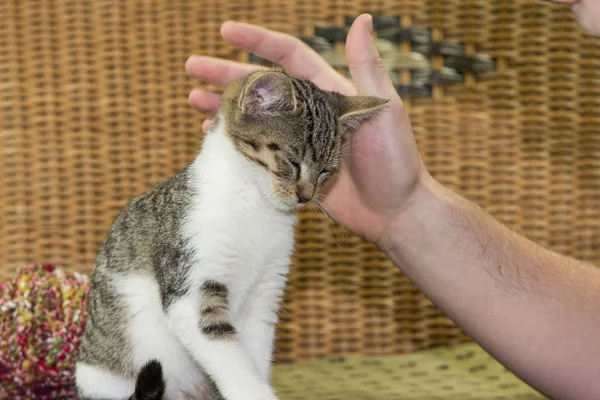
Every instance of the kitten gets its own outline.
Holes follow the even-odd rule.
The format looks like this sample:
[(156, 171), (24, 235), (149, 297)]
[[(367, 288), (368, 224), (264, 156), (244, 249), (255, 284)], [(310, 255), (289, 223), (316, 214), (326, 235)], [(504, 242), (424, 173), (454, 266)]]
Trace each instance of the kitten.
[(154, 398), (181, 399), (276, 400), (269, 381), (272, 352), (278, 307), (288, 272), (292, 250), (296, 208), (309, 201), (340, 167), (342, 141), (384, 108), (387, 101), (376, 97), (354, 97), (321, 90), (309, 81), (278, 70), (262, 70), (235, 81), (226, 88), (213, 126), (206, 136), (199, 154), (192, 164), (170, 179), (157, 185), (147, 193), (132, 200), (116, 219), (99, 251), (92, 277), (88, 304), (89, 312), (76, 369), (76, 385), (80, 397), (90, 399), (127, 399), (134, 394), (137, 376), (144, 365), (154, 360), (164, 381), (164, 394)]

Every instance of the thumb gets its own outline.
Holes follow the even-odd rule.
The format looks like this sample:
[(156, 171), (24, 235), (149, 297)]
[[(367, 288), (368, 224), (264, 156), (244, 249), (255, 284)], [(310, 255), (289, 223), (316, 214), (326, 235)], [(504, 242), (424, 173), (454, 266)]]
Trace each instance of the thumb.
[(213, 120), (209, 118), (204, 121), (202, 125), (202, 132), (206, 134), (212, 127), (214, 121)]
[(361, 14), (353, 23), (348, 33), (345, 47), (348, 66), (354, 82), (358, 90), (359, 94), (386, 97), (390, 99), (398, 96), (389, 75), (382, 63), (374, 42), (371, 36), (372, 32), (372, 16), (369, 14)]

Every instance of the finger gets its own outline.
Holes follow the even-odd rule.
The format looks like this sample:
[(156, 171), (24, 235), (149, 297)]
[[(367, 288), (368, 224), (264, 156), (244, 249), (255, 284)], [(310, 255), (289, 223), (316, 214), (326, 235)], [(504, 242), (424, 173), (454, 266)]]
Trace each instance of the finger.
[[(317, 70), (314, 66), (322, 68), (329, 68), (328, 64), (311, 49), (295, 37), (250, 24), (231, 21), (227, 21), (222, 25), (221, 34), (227, 41), (241, 48), (258, 56), (280, 65), (293, 74), (298, 75), (302, 73), (310, 75), (305, 77), (309, 79), (315, 75)], [(302, 57), (302, 63), (299, 63), (299, 57)]]
[(204, 121), (202, 125), (202, 129), (203, 133), (207, 133), (209, 131), (213, 124), (213, 120), (212, 119), (208, 119)]
[(188, 97), (188, 102), (196, 109), (207, 114), (211, 115), (215, 114), (219, 106), (221, 95), (216, 93), (211, 92), (201, 89), (193, 89)]
[(289, 35), (246, 23), (227, 21), (222, 25), (221, 34), (224, 39), (246, 51), (280, 65), (290, 74), (303, 77), (326, 89), (343, 91), (347, 92), (353, 89), (351, 84), (344, 79), (317, 53), (299, 39)]
[(372, 17), (368, 14), (362, 14), (353, 23), (348, 34), (346, 45), (346, 55), (350, 72), (354, 82), (360, 94), (379, 96), (384, 96), (391, 99), (398, 96), (388, 72), (383, 65), (371, 35), (372, 31)]
[(191, 56), (185, 63), (186, 72), (192, 77), (217, 86), (223, 87), (235, 80), (254, 71), (261, 69), (261, 67), (256, 65), (246, 64), (217, 58), (204, 56)]

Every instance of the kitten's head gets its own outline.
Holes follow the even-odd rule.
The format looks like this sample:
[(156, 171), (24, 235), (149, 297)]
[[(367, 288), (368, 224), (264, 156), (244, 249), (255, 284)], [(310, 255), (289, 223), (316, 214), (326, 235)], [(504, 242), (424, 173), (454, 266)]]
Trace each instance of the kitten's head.
[(266, 194), (276, 208), (291, 210), (299, 204), (309, 202), (340, 168), (342, 143), (359, 128), (361, 124), (379, 113), (388, 101), (375, 97), (345, 96), (335, 92), (324, 91), (306, 79), (289, 75), (279, 70), (268, 70), (253, 73), (233, 83), (225, 90), (221, 107), (221, 113), (225, 121), (227, 131), (236, 147), (247, 159), (266, 170)]

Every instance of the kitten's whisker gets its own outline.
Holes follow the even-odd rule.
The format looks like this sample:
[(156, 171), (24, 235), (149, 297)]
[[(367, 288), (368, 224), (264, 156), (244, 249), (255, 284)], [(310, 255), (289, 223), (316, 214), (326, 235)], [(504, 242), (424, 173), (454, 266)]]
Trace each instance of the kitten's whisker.
[(353, 156), (359, 157), (366, 161), (372, 165), (373, 165), (373, 161), (366, 157), (366, 156), (356, 153), (344, 153), (343, 152), (342, 157)]
[(274, 211), (275, 209), (275, 203), (277, 200), (275, 196), (271, 193), (269, 193), (268, 200), (268, 206), (271, 211)]
[[(323, 226), (327, 233), (329, 239), (335, 243), (340, 247), (331, 231), (331, 227), (330, 218), (326, 215), (324, 211), (313, 205), (313, 206), (318, 214)], [(318, 206), (318, 202), (314, 202), (317, 204)]]
[(378, 143), (364, 142), (350, 142), (348, 143), (347, 143), (341, 147), (340, 146), (340, 151), (342, 151), (350, 149), (359, 146), (369, 146), (377, 148), (375, 149), (380, 149), (384, 148)]
[(333, 215), (327, 207), (318, 198), (315, 198), (315, 202), (320, 208), (322, 213), (323, 213), (328, 217), (331, 222), (330, 224), (327, 224), (328, 229), (328, 233), (330, 237), (333, 242), (338, 248), (342, 247), (341, 243), (337, 237), (337, 235), (335, 235), (331, 232), (332, 228), (336, 227), (338, 224), (333, 217)]
[[(331, 232), (330, 225), (327, 221), (324, 215), (323, 216), (324, 212), (314, 205), (316, 204), (308, 203), (311, 209), (318, 217), (323, 229), (325, 230), (330, 241), (337, 245), (339, 247), (341, 247), (337, 241), (336, 241), (334, 236)], [(314, 202), (318, 204), (316, 201)]]
[(351, 233), (343, 227), (340, 223), (336, 221), (330, 209), (326, 206), (322, 200), (325, 200), (323, 199), (319, 199), (318, 196), (316, 199), (316, 203), (325, 211), (336, 224), (340, 225), (341, 228), (344, 236), (349, 239), (353, 239), (353, 237)]
[(316, 204), (320, 206), (327, 215), (331, 218), (333, 218), (333, 215), (330, 215), (328, 211), (324, 209), (325, 208), (323, 202), (325, 199), (325, 194), (320, 192), (320, 193), (317, 194), (314, 199)]
[(285, 307), (281, 307), (278, 311), (280, 313), (290, 315), (290, 313)]

